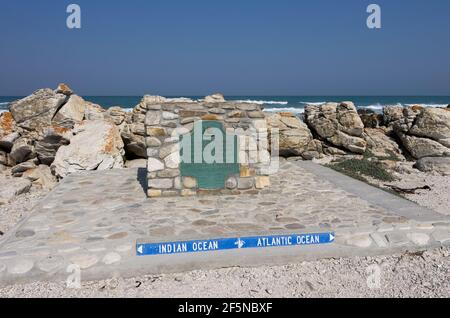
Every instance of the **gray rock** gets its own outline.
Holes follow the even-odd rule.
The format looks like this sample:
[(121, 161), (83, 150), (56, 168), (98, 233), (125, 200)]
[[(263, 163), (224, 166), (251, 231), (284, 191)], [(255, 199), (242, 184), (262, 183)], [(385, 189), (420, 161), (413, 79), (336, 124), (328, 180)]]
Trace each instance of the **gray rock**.
[(33, 141), (31, 139), (24, 137), (22, 137), (15, 141), (13, 146), (9, 155), (13, 162), (13, 163), (18, 164), (24, 162), (28, 160), (36, 157), (35, 149), (33, 145)]
[(437, 172), (443, 175), (450, 175), (450, 157), (426, 157), (422, 158), (416, 162), (415, 167), (419, 170), (425, 172), (433, 172), (431, 171)]
[(73, 128), (75, 124), (80, 123), (84, 119), (86, 108), (86, 101), (82, 98), (76, 95), (71, 95), (63, 106), (60, 107), (52, 119), (52, 123), (64, 127), (69, 128)]
[(28, 161), (19, 164), (15, 166), (11, 169), (11, 174), (15, 177), (21, 177), (25, 171), (36, 168), (36, 164), (32, 161)]
[(329, 142), (334, 146), (347, 149), (351, 152), (360, 154), (365, 152), (367, 145), (365, 140), (363, 139), (364, 125), (356, 110), (355, 106), (350, 102), (343, 102), (339, 104), (335, 103), (329, 103), (318, 106), (314, 105), (307, 105), (305, 109), (306, 121), (311, 129), (315, 131), (322, 140)]
[(8, 266), (8, 273), (15, 275), (22, 275), (27, 273), (32, 269), (34, 265), (34, 261), (33, 261), (29, 259), (21, 258), (17, 258), (9, 262)]
[(58, 110), (67, 100), (67, 96), (63, 94), (59, 94), (50, 89), (40, 89), (29, 96), (25, 98), (11, 103), (10, 106), (10, 110), (14, 119), (18, 126), (29, 131), (33, 130), (38, 131), (45, 127), (51, 126), (51, 121)]
[(28, 193), (32, 185), (30, 181), (26, 179), (18, 178), (12, 178), (0, 175), (0, 184), (2, 185), (0, 188), (0, 204), (7, 203), (16, 196), (26, 193)]
[(98, 120), (96, 121), (85, 121), (81, 124), (76, 126), (76, 134), (71, 140), (69, 145), (60, 147), (57, 152), (54, 161), (51, 166), (56, 176), (62, 178), (74, 172), (86, 170), (106, 170), (114, 168), (123, 168), (124, 145), (119, 133), (118, 128), (112, 122), (104, 120)]

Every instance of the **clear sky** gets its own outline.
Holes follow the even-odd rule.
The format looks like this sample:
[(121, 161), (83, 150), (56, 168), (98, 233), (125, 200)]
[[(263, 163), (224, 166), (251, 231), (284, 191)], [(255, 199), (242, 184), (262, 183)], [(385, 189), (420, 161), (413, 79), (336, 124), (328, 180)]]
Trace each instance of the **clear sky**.
[[(60, 82), (66, 82), (80, 95), (142, 95), (146, 93), (166, 95), (202, 95), (217, 91), (230, 95), (450, 95), (450, 0), (270, 0), (109, 0), (0, 0), (0, 95), (25, 95), (41, 87), (54, 87)], [(366, 8), (369, 3), (378, 3), (382, 9), (382, 30), (369, 30), (366, 25)], [(82, 11), (82, 29), (70, 31), (66, 26), (66, 7), (71, 3), (80, 4)]]

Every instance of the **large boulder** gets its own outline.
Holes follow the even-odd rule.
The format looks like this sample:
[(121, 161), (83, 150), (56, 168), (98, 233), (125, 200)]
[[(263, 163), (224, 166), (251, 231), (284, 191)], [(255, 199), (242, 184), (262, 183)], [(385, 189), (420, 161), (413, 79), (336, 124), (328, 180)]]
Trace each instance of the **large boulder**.
[(367, 143), (368, 150), (377, 157), (382, 158), (388, 158), (392, 160), (406, 160), (400, 148), (395, 139), (391, 137), (387, 128), (366, 128), (364, 137)]
[(428, 138), (438, 142), (446, 147), (450, 147), (450, 112), (444, 109), (438, 108), (425, 108), (418, 114), (412, 126), (409, 131), (409, 134), (420, 137)]
[(74, 129), (75, 135), (71, 140), (69, 145), (60, 147), (56, 154), (55, 159), (51, 166), (52, 170), (57, 177), (63, 178), (72, 173), (87, 170), (105, 170), (115, 168), (123, 168), (124, 145), (120, 136), (118, 128), (113, 122), (106, 120), (97, 120), (95, 121), (85, 121)]
[(415, 168), (416, 168), (421, 171), (426, 172), (431, 172), (433, 171), (439, 173), (443, 175), (450, 176), (450, 157), (426, 157), (419, 159), (416, 163)]
[(335, 103), (328, 103), (321, 105), (307, 105), (305, 108), (306, 122), (313, 131), (322, 140), (332, 144), (336, 147), (344, 149), (351, 152), (361, 154), (365, 152), (367, 144), (363, 137), (364, 129), (364, 125), (358, 114), (355, 106), (350, 102), (344, 102), (339, 104)]
[(38, 186), (44, 189), (49, 190), (53, 189), (57, 182), (56, 178), (53, 175), (50, 168), (46, 165), (40, 165), (27, 170), (23, 173), (22, 177), (30, 180), (33, 184)]
[[(124, 142), (127, 158), (147, 158), (147, 154), (145, 138), (146, 133), (145, 130), (145, 119), (147, 111), (147, 104), (153, 104), (155, 100), (162, 101), (168, 101), (163, 97), (146, 95), (136, 107), (134, 107), (131, 113), (126, 113), (124, 119), (126, 124), (120, 125), (121, 135)], [(117, 110), (111, 110), (111, 116), (116, 112), (116, 120), (119, 120)]]
[(219, 103), (224, 102), (226, 101), (223, 94), (219, 93), (216, 93), (205, 97), (204, 100), (205, 103)]
[(71, 129), (54, 125), (50, 127), (45, 128), (43, 132), (41, 137), (36, 141), (35, 146), (35, 151), (40, 162), (46, 165), (51, 165), (54, 160), (56, 154), (58, 150), (61, 146), (68, 145), (73, 135)]
[(21, 178), (13, 178), (5, 176), (0, 174), (0, 185), (1, 183), (0, 192), (0, 205), (9, 203), (13, 199), (17, 196), (23, 194), (28, 193), (32, 185), (32, 184), (29, 180)]
[(11, 103), (9, 107), (13, 117), (18, 126), (28, 131), (38, 131), (45, 127), (50, 126), (53, 118), (61, 106), (65, 104), (68, 98), (68, 96), (56, 92), (50, 89), (39, 89), (31, 95), (20, 100)]
[(444, 109), (434, 108), (410, 107), (401, 108), (401, 115), (399, 107), (386, 107), (384, 110), (385, 115), (389, 114), (389, 124), (393, 129), (399, 138), (402, 144), (415, 160), (427, 157), (435, 157), (450, 156), (450, 113)]
[(33, 140), (27, 137), (21, 137), (14, 142), (13, 146), (9, 155), (13, 164), (17, 165), (18, 164), (27, 161), (36, 157), (35, 148), (33, 144)]
[(312, 134), (307, 125), (294, 115), (290, 113), (267, 113), (266, 117), (269, 133), (272, 134), (276, 128), (279, 134), (279, 154), (284, 157), (297, 156), (302, 156), (307, 159), (317, 158), (321, 156), (320, 146), (314, 143)]
[(66, 103), (59, 109), (52, 119), (52, 123), (62, 127), (73, 128), (75, 124), (80, 123), (84, 119), (86, 106), (87, 102), (82, 98), (76, 95), (71, 95), (68, 99)]
[(17, 140), (20, 136), (18, 132), (16, 132), (16, 125), (13, 117), (10, 112), (5, 112), (0, 115), (0, 150), (3, 150), (9, 152), (11, 149), (15, 140)]
[(95, 104), (91, 102), (86, 102), (85, 106), (85, 110), (84, 119), (87, 120), (102, 120), (105, 118), (105, 114), (106, 110), (99, 105)]

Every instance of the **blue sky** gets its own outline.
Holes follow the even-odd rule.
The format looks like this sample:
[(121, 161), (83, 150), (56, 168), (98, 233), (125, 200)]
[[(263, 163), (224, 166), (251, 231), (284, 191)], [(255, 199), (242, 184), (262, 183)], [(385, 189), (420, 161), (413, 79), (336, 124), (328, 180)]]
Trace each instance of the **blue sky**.
[[(148, 93), (167, 95), (202, 95), (217, 91), (230, 95), (450, 95), (450, 0), (344, 0), (270, 0), (131, 0), (127, 1), (85, 0), (10, 0), (0, 0), (0, 95), (26, 95), (40, 87), (54, 87), (60, 82), (67, 82), (81, 95), (141, 95)], [(378, 3), (382, 9), (382, 30), (369, 30), (366, 26), (366, 8), (369, 3)], [(82, 11), (82, 30), (69, 30), (66, 26), (66, 6), (71, 3), (80, 4)]]

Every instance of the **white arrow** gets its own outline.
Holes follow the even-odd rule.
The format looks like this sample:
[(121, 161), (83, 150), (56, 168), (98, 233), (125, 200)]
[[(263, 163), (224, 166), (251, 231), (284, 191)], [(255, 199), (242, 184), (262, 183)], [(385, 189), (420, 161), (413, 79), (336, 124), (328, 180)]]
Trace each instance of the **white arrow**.
[(333, 242), (335, 240), (335, 236), (334, 235), (330, 233), (329, 240), (330, 238), (330, 242)]
[(143, 254), (143, 247), (141, 244), (137, 249), (137, 251), (141, 254)]
[(244, 240), (243, 242), (239, 237), (235, 244), (236, 245), (237, 245), (240, 250), (245, 244)]

